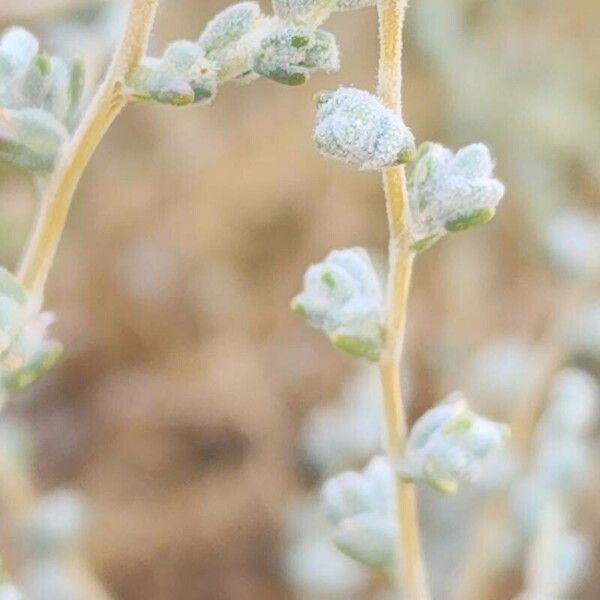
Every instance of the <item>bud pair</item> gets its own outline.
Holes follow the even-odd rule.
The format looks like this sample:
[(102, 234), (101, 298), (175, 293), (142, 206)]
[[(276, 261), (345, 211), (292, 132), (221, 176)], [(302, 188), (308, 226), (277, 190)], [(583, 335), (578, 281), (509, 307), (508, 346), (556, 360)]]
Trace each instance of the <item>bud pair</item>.
[(20, 168), (35, 171), (48, 171), (52, 169), (63, 146), (69, 138), (69, 134), (67, 130), (51, 113), (35, 108), (16, 109), (12, 110), (0, 108), (0, 159)]
[(140, 101), (152, 101), (163, 104), (182, 106), (207, 101), (213, 98), (217, 90), (217, 74), (214, 64), (206, 57), (204, 52), (198, 44), (180, 39), (169, 46), (161, 59), (146, 57), (142, 60), (140, 65), (130, 76), (127, 81), (132, 99)]
[(400, 117), (387, 108), (374, 96), (362, 90), (351, 88), (341, 88), (334, 92), (323, 92), (316, 97), (317, 109), (317, 119), (314, 134), (314, 140), (319, 150), (326, 156), (357, 166), (362, 170), (378, 170), (405, 163), (413, 157), (415, 150), (414, 137)]
[(325, 516), (334, 527), (333, 540), (338, 549), (355, 560), (371, 568), (389, 568), (395, 561), (395, 539), (396, 525), (393, 516), (393, 472), (386, 458), (376, 456), (361, 473), (348, 471), (328, 480), (322, 488), (322, 502)]
[(415, 424), (409, 433), (405, 456), (400, 467), (399, 473), (402, 478), (409, 481), (424, 481), (436, 490), (446, 493), (455, 493), (461, 481), (471, 482), (477, 477), (483, 460), (503, 443), (510, 432), (506, 426), (479, 416), (469, 409), (465, 400), (460, 392), (455, 392), (449, 396), (438, 406), (426, 412)]
[(488, 148), (482, 144), (473, 144), (461, 149), (455, 154), (438, 144), (428, 142), (420, 145), (416, 157), (408, 166), (407, 177), (411, 222), (411, 232), (414, 250), (423, 250), (430, 246), (447, 232), (454, 232), (468, 229), (491, 220), (495, 213), (496, 207), (504, 194), (505, 189), (502, 183), (493, 178), (493, 164)]
[(313, 326), (327, 333), (333, 345), (354, 355), (364, 357), (374, 361), (378, 360), (382, 343), (381, 334), (381, 310), (382, 296), (378, 277), (366, 251), (361, 248), (355, 248), (331, 252), (324, 261), (310, 267), (304, 276), (304, 291), (293, 299), (291, 307), (294, 311), (302, 316)]
[(266, 34), (252, 56), (252, 68), (256, 73), (279, 83), (292, 86), (304, 84), (307, 80), (310, 72), (315, 70), (334, 71), (339, 69), (339, 53), (334, 36), (326, 31), (320, 30), (313, 31), (307, 28), (282, 26)]
[(58, 57), (38, 53), (39, 44), (36, 38), (25, 29), (15, 27), (7, 30), (0, 40), (0, 106), (9, 109), (37, 108), (49, 113), (62, 123), (69, 124), (77, 111), (83, 89), (84, 71), (82, 61), (65, 61)]

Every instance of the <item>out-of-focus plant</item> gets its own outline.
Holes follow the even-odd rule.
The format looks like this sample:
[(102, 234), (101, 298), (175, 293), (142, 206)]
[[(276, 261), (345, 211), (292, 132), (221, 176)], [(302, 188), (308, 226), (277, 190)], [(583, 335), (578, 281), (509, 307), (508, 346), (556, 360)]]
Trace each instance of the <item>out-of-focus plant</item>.
[(455, 492), (459, 481), (472, 479), (480, 462), (505, 439), (506, 428), (472, 413), (462, 399), (455, 397), (424, 414), (409, 433), (402, 397), (400, 367), (412, 268), (416, 254), (430, 247), (447, 233), (464, 230), (491, 220), (504, 193), (504, 186), (493, 177), (493, 164), (488, 149), (482, 144), (469, 145), (455, 154), (438, 144), (422, 144), (417, 151), (413, 135), (402, 120), (401, 84), (402, 32), (406, 2), (402, 0), (383, 0), (378, 3), (381, 41), (379, 99), (363, 90), (343, 88), (316, 96), (317, 118), (314, 139), (322, 154), (363, 169), (382, 170), (387, 206), (390, 235), (386, 302), (382, 301), (377, 276), (365, 250), (358, 248), (334, 251), (323, 262), (312, 266), (305, 275), (304, 290), (292, 301), (292, 308), (312, 325), (325, 331), (333, 345), (354, 355), (380, 362), (388, 453), (366, 468), (363, 473), (348, 472), (331, 479), (324, 487), (325, 508), (333, 525), (335, 545), (354, 559), (370, 567), (388, 569), (408, 600), (425, 600), (429, 595), (420, 544), (414, 481), (423, 481), (444, 492)]
[(18, 574), (0, 585), (0, 598), (10, 600), (36, 600), (88, 598), (92, 600), (110, 600), (111, 596), (98, 581), (78, 552), (78, 542), (87, 522), (86, 510), (82, 499), (71, 490), (61, 489), (39, 495), (33, 484), (31, 475), (34, 447), (32, 434), (18, 422), (5, 417), (0, 424), (0, 503), (15, 529), (14, 533), (20, 540), (18, 547), (23, 549)]

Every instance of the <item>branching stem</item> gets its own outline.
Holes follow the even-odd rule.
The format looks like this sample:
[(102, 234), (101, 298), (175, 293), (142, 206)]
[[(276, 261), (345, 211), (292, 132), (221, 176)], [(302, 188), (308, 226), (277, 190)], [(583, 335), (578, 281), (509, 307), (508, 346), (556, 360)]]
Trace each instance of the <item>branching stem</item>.
[(41, 294), (61, 238), (74, 193), (81, 176), (98, 144), (128, 100), (122, 92), (124, 78), (139, 62), (145, 52), (157, 9), (159, 0), (132, 0), (126, 27), (105, 78), (73, 137), (65, 149), (45, 191), (37, 221), (20, 263), (19, 277), (24, 286), (32, 292)]

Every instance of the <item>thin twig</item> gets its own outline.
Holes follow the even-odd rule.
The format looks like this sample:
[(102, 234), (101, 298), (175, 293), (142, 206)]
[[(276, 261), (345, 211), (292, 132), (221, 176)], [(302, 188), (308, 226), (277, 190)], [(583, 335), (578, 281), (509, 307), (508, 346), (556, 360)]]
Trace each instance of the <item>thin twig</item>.
[(132, 0), (128, 20), (122, 37), (106, 76), (73, 137), (64, 152), (48, 185), (36, 224), (20, 263), (19, 277), (25, 287), (33, 292), (41, 294), (61, 238), (74, 193), (81, 176), (97, 146), (112, 123), (128, 100), (122, 92), (124, 78), (139, 62), (145, 52), (151, 31), (159, 0)]
[[(400, 367), (402, 358), (407, 316), (407, 307), (414, 255), (409, 248), (406, 220), (406, 184), (404, 166), (384, 170), (383, 180), (390, 233), (386, 315), (384, 328), (385, 344), (380, 361), (381, 376), (384, 395), (388, 453), (393, 469), (397, 466), (404, 453), (407, 431), (407, 424), (400, 378)], [(427, 600), (429, 596), (421, 550), (416, 499), (414, 485), (397, 479), (396, 501), (398, 536), (399, 574), (407, 600)], [(379, 90), (380, 96), (385, 105), (401, 116), (402, 110), (401, 90), (402, 80), (402, 34), (405, 11), (407, 4), (406, 0), (380, 0), (378, 6), (380, 34), (380, 49)]]

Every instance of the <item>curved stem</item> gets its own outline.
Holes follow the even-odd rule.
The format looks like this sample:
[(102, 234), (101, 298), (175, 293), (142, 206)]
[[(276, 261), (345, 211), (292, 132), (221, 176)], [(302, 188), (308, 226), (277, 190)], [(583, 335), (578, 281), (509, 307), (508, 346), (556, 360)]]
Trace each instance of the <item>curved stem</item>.
[(97, 146), (112, 123), (127, 101), (122, 91), (124, 77), (139, 63), (145, 52), (152, 27), (159, 0), (132, 0), (127, 24), (106, 76), (73, 137), (65, 149), (45, 192), (37, 222), (22, 258), (18, 275), (24, 286), (32, 292), (41, 294), (61, 238), (74, 193), (81, 176)]
[[(383, 178), (390, 235), (386, 314), (384, 328), (385, 345), (380, 358), (380, 369), (384, 396), (388, 453), (393, 469), (403, 456), (408, 428), (402, 396), (400, 372), (406, 325), (408, 300), (414, 256), (409, 249), (406, 214), (407, 195), (404, 166), (384, 170)], [(414, 485), (398, 479), (396, 489), (399, 571), (407, 600), (428, 600), (429, 595), (421, 549), (416, 498)], [(380, 34), (379, 94), (384, 104), (400, 115), (402, 111), (401, 88), (402, 30), (407, 0), (380, 0), (378, 6)]]

